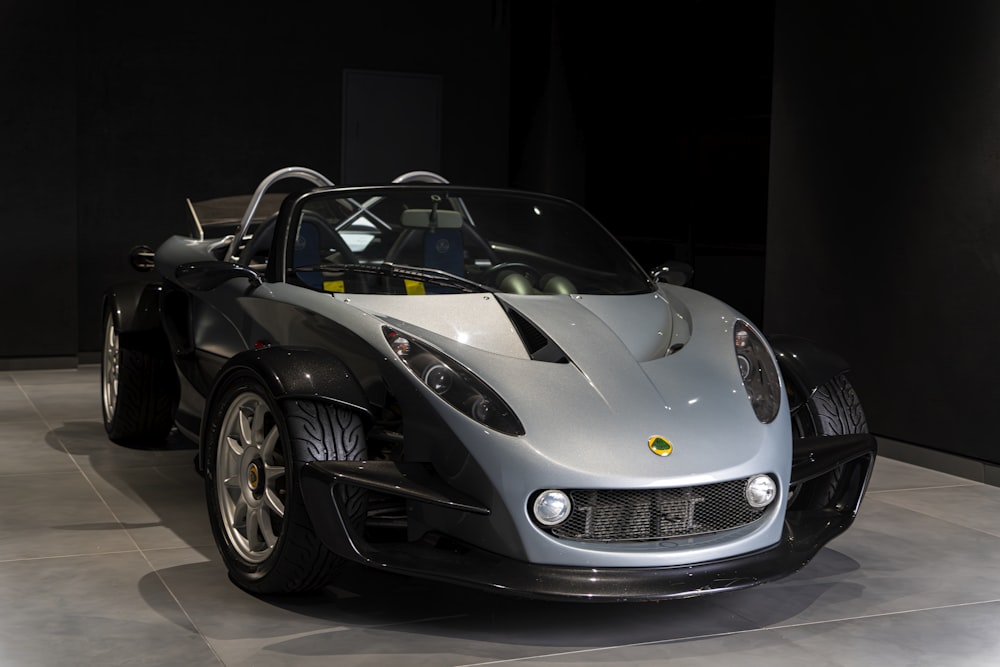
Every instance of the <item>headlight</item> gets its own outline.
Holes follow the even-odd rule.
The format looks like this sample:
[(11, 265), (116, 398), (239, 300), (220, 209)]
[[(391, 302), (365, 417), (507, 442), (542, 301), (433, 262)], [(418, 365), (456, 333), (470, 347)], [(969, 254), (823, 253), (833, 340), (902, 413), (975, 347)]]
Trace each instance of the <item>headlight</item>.
[(734, 325), (734, 343), (737, 363), (742, 381), (754, 411), (759, 421), (766, 424), (774, 420), (778, 413), (781, 402), (780, 382), (777, 368), (763, 339), (743, 321), (737, 320)]
[(383, 333), (391, 349), (407, 368), (429, 388), (450, 405), (476, 421), (497, 431), (511, 435), (524, 435), (524, 429), (507, 404), (481, 380), (465, 367), (440, 352), (432, 350), (427, 346), (389, 327), (383, 327)]

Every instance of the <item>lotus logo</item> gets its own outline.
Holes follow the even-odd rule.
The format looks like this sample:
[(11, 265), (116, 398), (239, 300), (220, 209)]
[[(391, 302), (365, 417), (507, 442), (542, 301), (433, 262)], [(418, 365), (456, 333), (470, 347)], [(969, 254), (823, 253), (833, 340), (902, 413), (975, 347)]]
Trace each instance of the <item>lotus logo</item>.
[(651, 436), (648, 441), (648, 447), (653, 453), (659, 456), (667, 456), (671, 454), (674, 446), (665, 438), (661, 436)]

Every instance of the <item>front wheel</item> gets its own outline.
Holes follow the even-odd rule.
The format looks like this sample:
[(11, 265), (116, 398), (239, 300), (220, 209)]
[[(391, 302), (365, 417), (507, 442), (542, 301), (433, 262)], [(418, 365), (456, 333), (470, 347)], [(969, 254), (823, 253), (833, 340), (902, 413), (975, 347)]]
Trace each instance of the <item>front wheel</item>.
[[(798, 437), (844, 435), (868, 432), (867, 419), (859, 398), (853, 386), (842, 372), (815, 390), (805, 403), (794, 411), (792, 416), (793, 436)], [(835, 496), (843, 477), (843, 466), (839, 466), (821, 478), (793, 490), (790, 505), (793, 509), (827, 507)]]
[[(357, 413), (326, 402), (287, 399), (279, 404), (255, 376), (243, 372), (228, 379), (210, 416), (206, 454), (206, 494), (213, 533), (232, 580), (241, 587), (256, 594), (296, 593), (319, 588), (334, 580), (343, 561), (327, 549), (316, 535), (298, 487), (301, 468), (308, 462), (330, 460), (363, 460), (367, 452), (361, 418)], [(364, 491), (339, 489), (351, 521), (360, 526), (366, 510)]]

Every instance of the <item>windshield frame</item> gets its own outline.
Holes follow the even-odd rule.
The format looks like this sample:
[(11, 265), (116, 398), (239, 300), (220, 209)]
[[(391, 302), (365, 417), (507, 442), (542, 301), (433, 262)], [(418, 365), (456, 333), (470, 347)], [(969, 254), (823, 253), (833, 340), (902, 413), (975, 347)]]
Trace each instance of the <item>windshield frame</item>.
[[(462, 230), (484, 246), (484, 250), (495, 263), (497, 252), (509, 252), (516, 247), (519, 253), (529, 255), (537, 250), (529, 244), (518, 246), (500, 238), (482, 238), (477, 222), (475, 206), (465, 204), (493, 200), (498, 203), (533, 204), (535, 209), (557, 210), (574, 222), (582, 223), (583, 228), (575, 230), (600, 240), (600, 252), (614, 259), (614, 271), (610, 266), (597, 268), (583, 265), (575, 266), (579, 270), (607, 276), (608, 283), (617, 281), (628, 289), (604, 292), (571, 289), (572, 284), (558, 293), (594, 293), (633, 294), (653, 292), (657, 289), (652, 278), (609, 230), (582, 206), (565, 198), (548, 194), (512, 189), (464, 186), (447, 183), (408, 183), (400, 184), (347, 187), (322, 187), (289, 196), (281, 208), (276, 225), (272, 257), (275, 261), (269, 263), (266, 279), (271, 282), (286, 282), (310, 288), (295, 277), (297, 267), (293, 262), (294, 238), (301, 218), (317, 200), (334, 199), (353, 207), (352, 211), (345, 210), (344, 218), (329, 224), (339, 234), (360, 218), (367, 218), (379, 232), (396, 231), (400, 236), (407, 231), (398, 225), (394, 226), (375, 211), (379, 204), (390, 198), (437, 197), (463, 216)], [(372, 265), (386, 263), (417, 272), (424, 268), (440, 273), (439, 268), (423, 267), (383, 255), (382, 261), (372, 261)], [(483, 291), (510, 291), (491, 284), (479, 283), (474, 276), (455, 275), (456, 280), (480, 285)], [(555, 254), (548, 256), (551, 265), (563, 261), (568, 268), (574, 264)], [(388, 275), (394, 272), (385, 268), (356, 272)], [(566, 233), (559, 237), (572, 243), (582, 234)], [(352, 258), (326, 264), (350, 265), (360, 263)], [(493, 222), (493, 228), (502, 227), (500, 223)]]

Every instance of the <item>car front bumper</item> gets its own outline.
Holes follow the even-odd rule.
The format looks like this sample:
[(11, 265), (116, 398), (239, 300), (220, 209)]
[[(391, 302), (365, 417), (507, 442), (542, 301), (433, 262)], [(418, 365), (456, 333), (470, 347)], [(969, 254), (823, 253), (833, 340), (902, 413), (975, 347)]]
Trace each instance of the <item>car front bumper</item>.
[(344, 520), (345, 515), (333, 491), (338, 484), (350, 484), (464, 512), (489, 515), (490, 509), (438, 481), (421, 467), (385, 462), (316, 462), (303, 467), (301, 487), (316, 532), (331, 551), (350, 560), (395, 573), (532, 598), (583, 601), (635, 601), (690, 597), (750, 587), (787, 576), (804, 567), (822, 547), (852, 525), (868, 484), (877, 454), (876, 438), (866, 433), (842, 436), (822, 436), (795, 440), (791, 485), (828, 484), (831, 471), (843, 467), (836, 490), (823, 505), (788, 509), (780, 541), (769, 548), (715, 561), (663, 567), (609, 568), (534, 564), (505, 557), (465, 544), (448, 543), (448, 548), (427, 541), (382, 543), (370, 543)]

